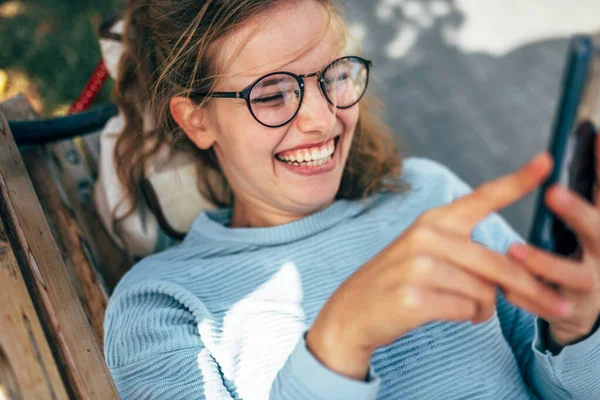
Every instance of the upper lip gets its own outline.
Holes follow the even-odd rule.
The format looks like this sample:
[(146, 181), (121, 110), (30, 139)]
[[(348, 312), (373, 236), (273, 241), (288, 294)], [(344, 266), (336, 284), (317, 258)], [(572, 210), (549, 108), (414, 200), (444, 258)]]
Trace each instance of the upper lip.
[(277, 152), (276, 154), (298, 150), (310, 148), (318, 147), (322, 146), (330, 140), (332, 139), (336, 139), (337, 137), (341, 136), (341, 134), (337, 134), (337, 135), (331, 137), (326, 140), (323, 140), (316, 142), (305, 144), (300, 145), (293, 148), (288, 149)]

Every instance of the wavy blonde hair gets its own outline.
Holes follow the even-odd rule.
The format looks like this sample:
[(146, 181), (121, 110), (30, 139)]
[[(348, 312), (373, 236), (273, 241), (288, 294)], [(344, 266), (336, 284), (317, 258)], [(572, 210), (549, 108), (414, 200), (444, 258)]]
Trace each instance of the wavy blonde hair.
[[(116, 98), (125, 119), (125, 127), (116, 144), (115, 159), (118, 177), (125, 189), (129, 208), (116, 222), (129, 216), (139, 204), (139, 185), (143, 178), (145, 168), (166, 144), (175, 151), (191, 153), (197, 162), (199, 180), (198, 188), (205, 197), (219, 207), (231, 206), (234, 196), (220, 167), (213, 150), (199, 150), (183, 133), (170, 114), (169, 103), (171, 98), (210, 92), (218, 78), (216, 50), (219, 42), (251, 19), (262, 15), (289, 0), (131, 0), (125, 16), (124, 54), (120, 61), (119, 74), (115, 87)], [(336, 197), (350, 199), (364, 198), (380, 190), (401, 191), (405, 187), (401, 182), (402, 160), (390, 131), (373, 110), (380, 106), (375, 98), (367, 96), (361, 102), (361, 110), (349, 156)], [(314, 0), (325, 7), (331, 16), (342, 22), (345, 31), (345, 22), (334, 0)], [(153, 121), (151, 129), (143, 122), (149, 118)]]

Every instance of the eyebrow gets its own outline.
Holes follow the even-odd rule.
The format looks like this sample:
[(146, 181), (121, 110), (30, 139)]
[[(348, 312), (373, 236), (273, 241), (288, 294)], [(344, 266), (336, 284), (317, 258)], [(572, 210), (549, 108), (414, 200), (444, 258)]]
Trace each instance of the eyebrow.
[[(267, 73), (261, 76), (258, 76), (256, 79), (261, 82), (261, 87), (265, 87), (272, 86), (276, 85), (288, 79), (289, 78), (277, 78), (275, 77), (277, 73), (291, 73), (297, 75), (296, 73), (280, 70), (279, 71)], [(329, 67), (333, 62), (348, 56), (348, 55), (344, 53), (339, 55), (339, 56), (323, 66), (319, 71), (323, 72), (325, 68)], [(262, 79), (266, 76), (271, 74), (276, 74), (268, 78), (263, 83)], [(257, 82), (256, 80), (253, 82)], [(249, 85), (245, 86), (248, 87)], [(302, 74), (299, 75), (302, 76)], [(256, 76), (258, 75), (253, 75)]]
[(277, 78), (273, 77), (273, 78), (266, 79), (265, 81), (261, 81), (261, 82), (260, 86), (263, 87), (277, 85), (283, 81), (287, 80), (287, 78)]

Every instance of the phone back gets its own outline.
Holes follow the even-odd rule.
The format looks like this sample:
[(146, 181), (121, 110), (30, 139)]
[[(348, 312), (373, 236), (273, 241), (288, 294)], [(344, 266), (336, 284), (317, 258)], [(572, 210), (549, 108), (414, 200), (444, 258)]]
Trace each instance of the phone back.
[(529, 241), (534, 245), (565, 256), (572, 256), (578, 249), (577, 238), (573, 231), (547, 208), (544, 201), (544, 194), (549, 187), (557, 183), (570, 187), (591, 202), (593, 198), (594, 183), (596, 179), (594, 150), (597, 133), (600, 126), (600, 35), (595, 37), (583, 36), (574, 37), (571, 41), (563, 77), (561, 94), (552, 129), (549, 150), (555, 160), (555, 166), (549, 179), (543, 184), (539, 193)]

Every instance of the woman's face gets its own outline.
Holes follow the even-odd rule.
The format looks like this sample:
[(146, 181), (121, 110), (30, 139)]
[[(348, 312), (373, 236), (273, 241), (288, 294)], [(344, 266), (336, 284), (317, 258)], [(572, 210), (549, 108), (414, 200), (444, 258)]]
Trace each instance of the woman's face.
[[(213, 146), (223, 171), (235, 193), (233, 226), (271, 226), (293, 221), (325, 208), (332, 203), (338, 190), (359, 115), (359, 104), (347, 110), (333, 109), (321, 92), (315, 77), (305, 78), (305, 91), (300, 110), (292, 121), (280, 128), (268, 128), (258, 123), (250, 113), (244, 100), (230, 99), (213, 99), (208, 106), (210, 132), (214, 137)], [(214, 91), (239, 91), (270, 72), (288, 71), (298, 75), (315, 73), (343, 55), (343, 39), (340, 28), (328, 15), (324, 7), (310, 0), (293, 2), (252, 23), (245, 25), (225, 40), (219, 54), (224, 77)], [(304, 165), (293, 165), (290, 160), (304, 160)], [(313, 162), (305, 164), (309, 156)]]

